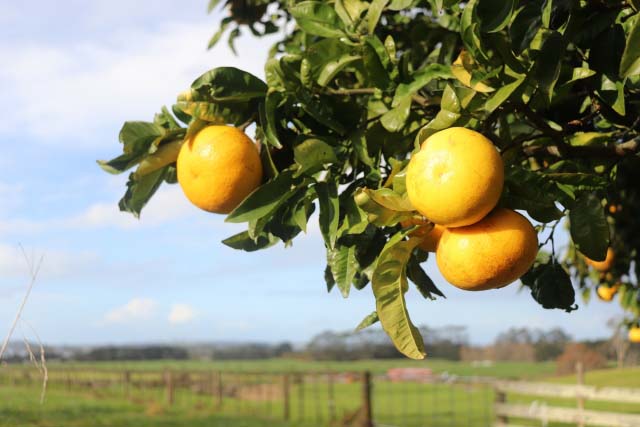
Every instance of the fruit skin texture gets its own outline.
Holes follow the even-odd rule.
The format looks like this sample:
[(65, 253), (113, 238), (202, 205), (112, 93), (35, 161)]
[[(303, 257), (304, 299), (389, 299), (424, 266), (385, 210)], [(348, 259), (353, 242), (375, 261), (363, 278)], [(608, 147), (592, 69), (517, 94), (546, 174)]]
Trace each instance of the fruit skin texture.
[(401, 227), (406, 228), (416, 225), (422, 226), (410, 233), (409, 236), (414, 237), (419, 237), (423, 239), (421, 243), (417, 246), (426, 252), (435, 252), (445, 227), (435, 224), (432, 227), (423, 221), (412, 219), (411, 220), (401, 221)]
[(599, 285), (596, 291), (599, 298), (604, 301), (608, 302), (612, 300), (618, 291), (619, 287), (619, 285), (615, 285), (610, 287), (601, 285), (600, 287)]
[(224, 214), (231, 212), (253, 191), (260, 185), (263, 173), (259, 153), (252, 140), (239, 129), (230, 126), (217, 125), (204, 128), (183, 144), (177, 159), (177, 177), (185, 195), (193, 204), (206, 211)]
[(601, 261), (596, 261), (592, 260), (585, 256), (585, 260), (587, 264), (591, 266), (596, 270), (601, 272), (605, 272), (611, 269), (614, 263), (615, 259), (615, 253), (611, 247), (608, 247), (605, 260)]
[(502, 159), (493, 144), (480, 133), (460, 127), (454, 127), (436, 133), (425, 140), (420, 151), (412, 156), (407, 171), (406, 182), (409, 199), (415, 208), (430, 221), (448, 227), (459, 227), (473, 224), (481, 220), (496, 206), (502, 191), (504, 180), (504, 167)]
[(640, 327), (635, 326), (635, 327), (630, 328), (628, 336), (629, 340), (630, 341), (634, 343), (640, 343)]
[(532, 225), (525, 217), (514, 211), (502, 208), (497, 208), (478, 223), (469, 226), (457, 228), (449, 228), (444, 231), (436, 252), (437, 264), (446, 281), (461, 289), (475, 291), (503, 287), (521, 277), (532, 266), (538, 251), (537, 235)]

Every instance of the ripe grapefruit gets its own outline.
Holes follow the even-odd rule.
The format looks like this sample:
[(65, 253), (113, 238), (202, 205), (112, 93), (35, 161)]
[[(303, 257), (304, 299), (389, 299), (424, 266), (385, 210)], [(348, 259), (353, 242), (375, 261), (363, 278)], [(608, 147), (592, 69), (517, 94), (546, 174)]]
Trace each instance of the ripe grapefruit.
[(180, 150), (177, 161), (177, 177), (185, 195), (193, 204), (206, 211), (225, 214), (230, 212), (236, 207), (253, 191), (260, 185), (263, 173), (259, 153), (253, 141), (240, 130), (234, 127), (221, 125), (214, 125), (202, 129), (193, 137), (185, 141)]
[(476, 131), (458, 127), (454, 127), (435, 133), (424, 141), (419, 152), (412, 156), (407, 170), (406, 183), (408, 196), (415, 209), (432, 222), (447, 227), (459, 227), (473, 224), (479, 221), (495, 207), (502, 192), (504, 177), (504, 166), (501, 158), (492, 142)]
[(532, 266), (538, 251), (538, 242), (535, 230), (531, 224), (525, 217), (514, 211), (499, 207), (477, 223), (465, 227), (447, 228), (443, 233), (436, 252), (437, 265), (445, 279), (453, 285), (462, 289), (476, 291), (502, 287), (521, 277)]

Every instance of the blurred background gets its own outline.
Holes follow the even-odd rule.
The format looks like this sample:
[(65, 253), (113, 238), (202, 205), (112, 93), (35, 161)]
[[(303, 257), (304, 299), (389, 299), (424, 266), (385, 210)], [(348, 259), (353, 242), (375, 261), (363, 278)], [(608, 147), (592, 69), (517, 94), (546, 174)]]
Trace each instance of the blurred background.
[[(206, 47), (222, 16), (220, 11), (207, 15), (205, 2), (96, 0), (51, 2), (29, 0), (0, 2), (0, 90), (5, 100), (0, 106), (0, 171), (0, 337), (8, 332), (30, 281), (30, 264), (42, 259), (42, 266), (0, 370), (0, 426), (47, 425), (86, 425), (85, 414), (94, 414), (94, 425), (168, 425), (190, 419), (190, 425), (232, 425), (227, 413), (243, 414), (237, 425), (260, 425), (242, 418), (253, 411), (257, 418), (276, 419), (295, 425), (361, 421), (360, 400), (368, 383), (363, 371), (393, 379), (393, 368), (425, 369), (394, 374), (411, 381), (389, 391), (399, 402), (389, 404), (388, 425), (423, 425), (429, 406), (412, 400), (426, 397), (424, 386), (442, 394), (441, 410), (431, 425), (481, 425), (493, 416), (484, 403), (494, 401), (496, 391), (480, 382), (459, 387), (482, 387), (477, 395), (437, 387), (454, 377), (548, 378), (560, 375), (557, 383), (576, 382), (576, 362), (585, 370), (637, 365), (640, 350), (623, 343), (615, 326), (620, 307), (593, 299), (573, 313), (543, 310), (518, 283), (501, 290), (469, 294), (445, 284), (430, 258), (427, 270), (448, 298), (427, 302), (413, 289), (406, 295), (414, 323), (421, 326), (430, 356), (420, 363), (403, 360), (377, 326), (356, 334), (353, 328), (376, 307), (370, 287), (343, 299), (336, 290), (328, 294), (322, 278), (325, 262), (323, 242), (316, 224), (290, 248), (278, 247), (254, 254), (236, 252), (219, 241), (240, 231), (241, 227), (190, 206), (177, 186), (164, 186), (138, 219), (117, 210), (127, 176), (108, 176), (95, 163), (119, 152), (118, 133), (124, 120), (149, 120), (162, 105), (168, 105), (203, 72), (216, 66), (235, 66), (264, 79), (263, 67), (272, 39), (244, 35), (236, 41), (237, 56), (222, 42), (210, 51)], [(39, 403), (44, 367), (39, 364), (41, 342), (46, 354), (50, 384), (43, 406)], [(618, 385), (627, 385), (640, 371), (620, 371)], [(253, 371), (255, 376), (224, 380), (223, 372)], [(467, 411), (479, 418), (451, 421), (454, 414)], [(196, 370), (190, 379), (170, 372), (182, 369)], [(326, 371), (355, 373), (351, 376), (309, 374)], [(220, 408), (221, 418), (212, 417), (212, 398)], [(391, 414), (402, 411), (401, 402), (406, 403), (404, 422)], [(279, 373), (293, 370), (306, 373), (291, 377)], [(313, 419), (310, 415), (319, 401), (322, 407)], [(384, 382), (374, 393), (382, 393), (391, 382)], [(37, 363), (29, 363), (31, 347)], [(342, 410), (338, 394), (344, 393)]]

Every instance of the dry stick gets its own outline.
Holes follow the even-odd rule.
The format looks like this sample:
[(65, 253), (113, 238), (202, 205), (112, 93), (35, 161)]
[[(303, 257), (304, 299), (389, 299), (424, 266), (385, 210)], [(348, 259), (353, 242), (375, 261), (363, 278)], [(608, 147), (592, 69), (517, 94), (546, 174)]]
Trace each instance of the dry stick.
[(1, 360), (5, 352), (8, 345), (10, 339), (13, 334), (29, 297), (44, 259), (44, 255), (41, 256), (39, 261), (35, 270), (33, 268), (33, 264), (29, 260), (23, 248), (20, 244), (20, 247), (27, 261), (27, 263), (30, 269), (30, 273), (31, 279), (24, 297), (20, 305), (13, 322), (6, 337), (0, 350), (0, 360)]
[(41, 373), (43, 377), (43, 381), (41, 391), (40, 399), (40, 403), (43, 404), (45, 397), (48, 380), (48, 370), (46, 362), (45, 351), (44, 346), (37, 332), (30, 323), (21, 318), (22, 323), (26, 325), (30, 328), (32, 332), (35, 336), (39, 346), (40, 354), (40, 363), (37, 361), (35, 356), (31, 350), (31, 348), (23, 334), (24, 339), (29, 355), (30, 359)]

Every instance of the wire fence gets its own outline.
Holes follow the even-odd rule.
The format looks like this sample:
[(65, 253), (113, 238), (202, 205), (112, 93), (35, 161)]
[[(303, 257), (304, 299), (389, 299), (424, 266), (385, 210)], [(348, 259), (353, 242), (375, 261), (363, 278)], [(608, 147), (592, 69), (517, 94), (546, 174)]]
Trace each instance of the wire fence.
[[(373, 375), (368, 372), (297, 372), (293, 373), (171, 370), (50, 369), (47, 390), (48, 395), (63, 393), (100, 399), (123, 399), (148, 408), (157, 405), (231, 415), (235, 414), (265, 419), (287, 421), (296, 426), (419, 427), (483, 427), (493, 425), (493, 390), (489, 383), (479, 379), (423, 374), (400, 377), (388, 375)], [(0, 369), (0, 387), (37, 387), (41, 380), (31, 369)]]

